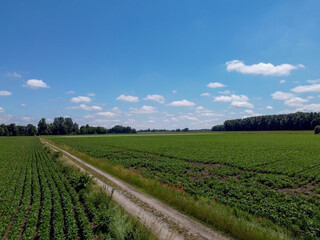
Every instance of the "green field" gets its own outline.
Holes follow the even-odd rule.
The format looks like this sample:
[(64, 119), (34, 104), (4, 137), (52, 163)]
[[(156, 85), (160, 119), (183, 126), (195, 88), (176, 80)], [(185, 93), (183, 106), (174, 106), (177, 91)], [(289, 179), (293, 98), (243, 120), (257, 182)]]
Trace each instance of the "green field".
[(0, 223), (0, 239), (138, 239), (149, 239), (153, 237), (134, 220), (123, 212), (113, 201), (94, 185), (93, 180), (88, 176), (58, 159), (59, 154), (55, 154), (41, 144), (37, 137), (12, 137), (8, 138), (0, 138)]
[(292, 236), (305, 239), (315, 239), (320, 237), (320, 138), (310, 132), (276, 132), (250, 133), (240, 132), (242, 133), (194, 134), (186, 134), (176, 135), (164, 134), (116, 136), (47, 137), (60, 145), (66, 145), (88, 155), (116, 165), (120, 165), (143, 176), (171, 186), (189, 194), (195, 198), (207, 199), (212, 202), (212, 208), (217, 204), (234, 209), (235, 214), (247, 213), (260, 224), (274, 223)]

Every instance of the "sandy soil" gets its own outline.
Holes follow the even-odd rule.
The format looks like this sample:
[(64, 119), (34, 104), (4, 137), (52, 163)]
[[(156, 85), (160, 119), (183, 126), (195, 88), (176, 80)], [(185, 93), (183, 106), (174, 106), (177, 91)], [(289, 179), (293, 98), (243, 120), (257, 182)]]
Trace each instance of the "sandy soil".
[(139, 218), (142, 224), (143, 224), (148, 228), (161, 240), (174, 239), (192, 239), (223, 240), (228, 238), (181, 213), (170, 207), (147, 195), (134, 188), (122, 181), (98, 169), (66, 151), (49, 143), (41, 138), (41, 141), (49, 146), (54, 150), (58, 150), (64, 153), (64, 157), (83, 171), (85, 171), (94, 176), (98, 184), (106, 190), (110, 194), (112, 194), (113, 199), (129, 213), (133, 216)]

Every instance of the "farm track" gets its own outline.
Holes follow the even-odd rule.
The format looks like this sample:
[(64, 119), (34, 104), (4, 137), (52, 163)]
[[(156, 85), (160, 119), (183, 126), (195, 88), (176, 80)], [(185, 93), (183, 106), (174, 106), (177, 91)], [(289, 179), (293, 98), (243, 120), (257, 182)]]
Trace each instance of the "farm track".
[(98, 184), (106, 190), (110, 194), (112, 194), (113, 199), (127, 211), (132, 215), (140, 219), (142, 223), (148, 227), (160, 239), (198, 239), (223, 240), (228, 238), (181, 213), (173, 209), (153, 198), (141, 192), (127, 184), (112, 176), (96, 168), (77, 157), (62, 149), (53, 145), (42, 139), (41, 140), (42, 142), (50, 147), (54, 150), (58, 150), (64, 153), (64, 156), (72, 163), (82, 170), (87, 172), (95, 177)]

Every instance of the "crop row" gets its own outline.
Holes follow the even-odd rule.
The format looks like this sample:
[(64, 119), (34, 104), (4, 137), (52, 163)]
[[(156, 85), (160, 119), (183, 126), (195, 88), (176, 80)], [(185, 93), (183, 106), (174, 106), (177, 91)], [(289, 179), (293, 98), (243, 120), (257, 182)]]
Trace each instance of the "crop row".
[[(58, 137), (52, 138), (55, 142), (72, 147), (91, 156), (116, 165), (121, 165), (142, 175), (147, 178), (151, 178), (169, 185), (178, 186), (186, 192), (195, 197), (202, 197), (215, 200), (232, 208), (246, 212), (258, 219), (263, 217), (305, 239), (311, 239), (320, 237), (320, 198), (316, 191), (320, 186), (319, 171), (320, 158), (317, 152), (319, 140), (312, 135), (278, 134), (221, 134), (217, 135), (156, 136), (104, 137), (88, 137), (68, 138)], [(308, 196), (302, 193), (303, 189), (310, 192)]]

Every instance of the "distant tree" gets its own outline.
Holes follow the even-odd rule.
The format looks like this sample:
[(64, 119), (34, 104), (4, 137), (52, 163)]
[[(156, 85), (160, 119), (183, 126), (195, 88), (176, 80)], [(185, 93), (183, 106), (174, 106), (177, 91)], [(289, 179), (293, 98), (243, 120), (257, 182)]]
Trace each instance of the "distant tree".
[(26, 128), (27, 134), (28, 136), (32, 136), (36, 135), (37, 131), (36, 127), (34, 125), (30, 124), (28, 124)]
[(186, 132), (190, 131), (189, 130), (189, 128), (185, 128), (181, 131)]
[(136, 130), (135, 129), (128, 126), (126, 127), (119, 125), (117, 125), (108, 130), (108, 133), (136, 133)]
[(5, 136), (5, 130), (3, 126), (1, 124), (0, 129), (0, 136)]
[(180, 129), (176, 129), (176, 132), (180, 132), (181, 130)]
[(66, 132), (66, 134), (70, 134), (74, 132), (74, 124), (72, 119), (70, 118), (64, 118), (62, 125), (65, 125), (62, 127)]
[(52, 134), (55, 135), (66, 135), (68, 132), (68, 127), (66, 125), (63, 117), (55, 117), (52, 126)]
[(215, 125), (217, 126), (213, 126), (211, 130), (214, 131), (225, 131), (225, 129), (224, 125)]
[(320, 125), (316, 125), (318, 126), (315, 126), (314, 131), (315, 134), (319, 134), (320, 132)]
[(49, 134), (48, 130), (48, 126), (46, 122), (46, 120), (47, 119), (43, 118), (39, 121), (38, 126), (38, 135), (47, 135)]
[(9, 136), (18, 136), (18, 131), (16, 125), (13, 123), (11, 123), (11, 124), (7, 126), (8, 132), (9, 132)]
[(17, 136), (27, 136), (27, 127), (26, 126), (22, 126), (18, 125), (17, 128)]

